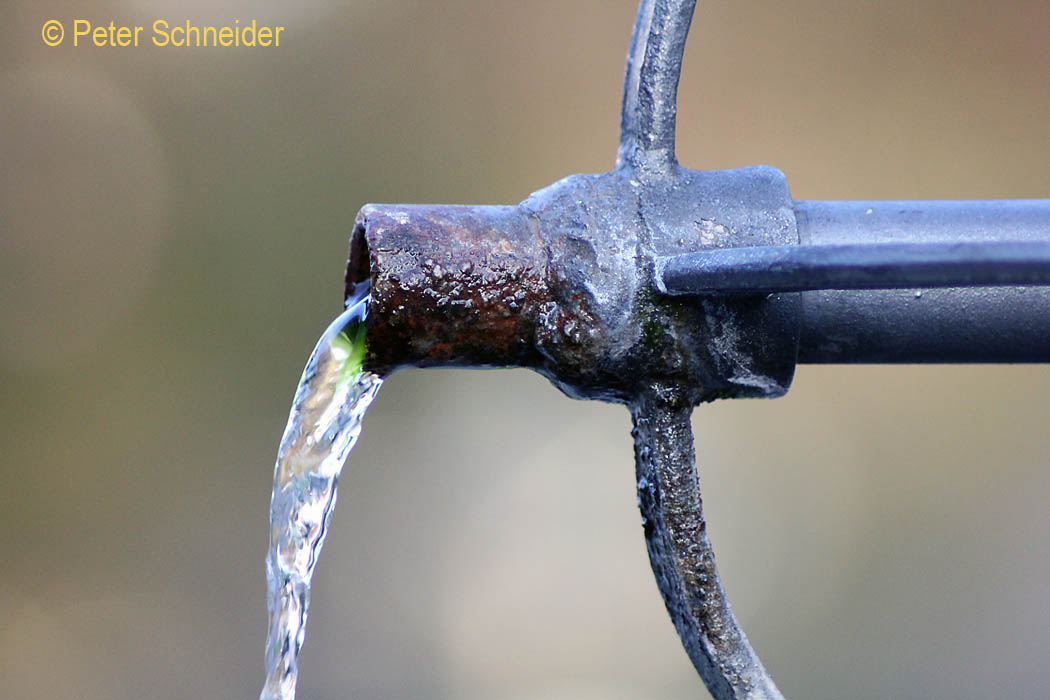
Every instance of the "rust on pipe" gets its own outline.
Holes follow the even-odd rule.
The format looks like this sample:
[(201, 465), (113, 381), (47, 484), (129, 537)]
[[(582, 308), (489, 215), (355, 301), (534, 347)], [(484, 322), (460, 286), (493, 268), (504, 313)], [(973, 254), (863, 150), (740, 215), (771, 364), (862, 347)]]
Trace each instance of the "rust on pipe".
[[(674, 92), (692, 0), (644, 0), (635, 39), (629, 70), (620, 163), (611, 173), (570, 175), (512, 206), (368, 205), (356, 217), (347, 272), (347, 295), (367, 282), (371, 287), (365, 367), (383, 376), (405, 367), (531, 367), (570, 396), (627, 404), (634, 418), (638, 490), (651, 562), (667, 607), (691, 659), (716, 700), (783, 700), (734, 617), (719, 580), (701, 506), (689, 420), (692, 406), (722, 397), (779, 397), (789, 388), (797, 356), (800, 301), (798, 295), (731, 297), (670, 297), (657, 292), (660, 260), (716, 248), (797, 245), (797, 222), (783, 173), (765, 166), (702, 172), (679, 167), (673, 156)], [(674, 75), (653, 75), (672, 65)]]
[[(639, 183), (628, 168), (598, 175), (573, 175), (533, 194), (517, 206), (365, 205), (356, 218), (346, 276), (348, 297), (355, 285), (370, 281), (371, 294), (365, 367), (383, 376), (405, 367), (528, 367), (537, 370), (570, 396), (629, 404), (655, 380), (689, 387), (696, 403), (723, 397), (768, 397), (782, 395), (790, 385), (797, 345), (797, 299), (787, 296), (740, 299), (674, 299), (657, 294), (653, 284), (656, 257), (727, 245), (731, 233), (741, 243), (756, 245), (783, 244), (796, 238), (784, 176), (773, 168), (757, 167), (701, 173), (680, 168), (674, 182)], [(755, 226), (754, 208), (763, 210), (762, 226)], [(773, 337), (755, 343), (757, 328)]]
[(547, 253), (518, 206), (400, 205), (367, 205), (358, 213), (352, 238), (347, 274), (348, 294), (353, 285), (370, 280), (371, 286), (366, 367), (384, 376), (402, 367), (466, 366), (477, 367), (537, 366), (542, 361), (533, 341), (541, 305), (550, 298), (546, 277)]

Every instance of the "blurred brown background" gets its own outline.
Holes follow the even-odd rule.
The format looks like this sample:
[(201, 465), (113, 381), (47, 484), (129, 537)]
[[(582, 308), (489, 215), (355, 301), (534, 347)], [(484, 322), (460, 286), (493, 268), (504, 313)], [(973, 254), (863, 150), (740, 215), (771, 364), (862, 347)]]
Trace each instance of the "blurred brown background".
[[(16, 699), (255, 698), (261, 683), (265, 617), (263, 561), (273, 457), (296, 380), (316, 336), (340, 308), (346, 241), (356, 210), (365, 202), (513, 203), (567, 173), (608, 170), (615, 156), (623, 64), (636, 2), (435, 2), (306, 0), (297, 4), (150, 0), (6, 1), (0, 12), (0, 663), (0, 697)], [(789, 698), (942, 698), (1045, 697), (1050, 693), (1050, 508), (1050, 367), (801, 367), (787, 398), (703, 406), (693, 414), (710, 527), (730, 597), (755, 646)], [(350, 463), (317, 581), (300, 685), (300, 698), (692, 699), (707, 696), (677, 641), (649, 571), (635, 500), (627, 413), (622, 407), (570, 401), (530, 372), (427, 371), (396, 374), (381, 391)], [(763, 2), (701, 1), (686, 56), (679, 111), (679, 159), (695, 169), (768, 163), (785, 170), (795, 196), (809, 199), (1050, 197), (1050, 6), (1045, 2)], [(277, 50), (44, 47), (39, 34), (45, 19), (149, 24), (156, 18), (223, 24), (252, 19), (288, 27)]]

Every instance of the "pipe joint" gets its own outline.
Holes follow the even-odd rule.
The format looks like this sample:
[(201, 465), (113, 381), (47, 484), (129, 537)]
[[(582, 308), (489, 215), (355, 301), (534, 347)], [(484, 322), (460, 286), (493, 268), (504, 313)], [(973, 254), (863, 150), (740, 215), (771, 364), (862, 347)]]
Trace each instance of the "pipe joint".
[(628, 403), (656, 381), (687, 387), (694, 403), (721, 397), (773, 397), (786, 392), (793, 374), (799, 327), (797, 295), (739, 298), (669, 297), (655, 287), (659, 259), (721, 246), (797, 244), (797, 230), (786, 184), (782, 173), (768, 166), (700, 173), (675, 166), (673, 177), (640, 182), (629, 165), (601, 175), (573, 175), (535, 193), (517, 206), (366, 205), (356, 217), (346, 278), (349, 287), (368, 280), (372, 288), (366, 366), (383, 375), (407, 366), (532, 367), (572, 397)]

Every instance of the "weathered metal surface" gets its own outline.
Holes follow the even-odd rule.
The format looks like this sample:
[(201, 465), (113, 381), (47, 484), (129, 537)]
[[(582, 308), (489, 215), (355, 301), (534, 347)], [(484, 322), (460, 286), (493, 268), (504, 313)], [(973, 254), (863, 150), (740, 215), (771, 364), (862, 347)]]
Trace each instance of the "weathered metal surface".
[[(778, 397), (789, 388), (796, 362), (932, 361), (1050, 361), (1050, 288), (1013, 287), (892, 291), (786, 291), (838, 285), (866, 286), (857, 275), (866, 244), (882, 241), (878, 274), (899, 284), (951, 282), (946, 275), (969, 275), (969, 283), (1017, 281), (1024, 270), (991, 269), (986, 242), (1008, 240), (1050, 242), (1050, 203), (803, 202), (791, 200), (783, 174), (770, 166), (701, 172), (680, 168), (675, 157), (676, 92), (694, 0), (641, 0), (628, 55), (617, 167), (601, 175), (574, 175), (537, 192), (516, 207), (368, 205), (358, 215), (347, 273), (348, 286), (370, 279), (372, 292), (366, 367), (384, 375), (406, 366), (534, 367), (570, 396), (625, 403), (633, 414), (639, 502), (651, 561), (664, 600), (691, 660), (716, 700), (782, 698), (732, 614), (717, 572), (703, 516), (689, 418), (693, 405), (721, 397)], [(969, 263), (983, 250), (987, 259), (951, 268), (929, 257), (946, 246), (900, 248), (900, 244), (939, 243), (970, 240)], [(714, 283), (687, 279), (699, 261), (717, 269)], [(697, 294), (693, 292), (738, 290), (742, 287), (761, 294)], [(829, 245), (846, 256), (828, 267)], [(776, 268), (784, 258), (797, 263), (795, 271)], [(1024, 281), (1043, 281), (1042, 267)]]
[(739, 298), (673, 298), (660, 294), (655, 286), (656, 262), (661, 257), (730, 246), (796, 245), (798, 233), (784, 174), (769, 166), (700, 173), (679, 167), (674, 156), (675, 102), (683, 49), (695, 1), (643, 0), (635, 27), (625, 81), (621, 140), (616, 170), (600, 175), (574, 175), (532, 195), (517, 207), (367, 205), (357, 217), (347, 271), (348, 290), (367, 279), (373, 285), (365, 366), (384, 375), (403, 367), (452, 366), (523, 366), (535, 368), (570, 396), (627, 403), (634, 418), (639, 491), (651, 559), (663, 597), (692, 661), (715, 698), (781, 698), (732, 615), (717, 575), (702, 516), (689, 424), (691, 406), (720, 397), (775, 397), (787, 391), (793, 374), (798, 338), (799, 301), (797, 295)]
[(541, 306), (551, 296), (546, 286), (547, 251), (538, 244), (526, 218), (514, 207), (422, 205), (368, 205), (359, 212), (352, 237), (347, 273), (348, 293), (352, 285), (370, 278), (372, 284), (366, 365), (383, 376), (402, 367), (536, 365), (541, 358), (533, 340)]
[(789, 387), (797, 348), (798, 296), (727, 299), (672, 298), (658, 294), (653, 283), (657, 257), (731, 245), (790, 244), (797, 236), (786, 183), (781, 172), (765, 167), (699, 173), (674, 166), (667, 176), (641, 178), (629, 163), (608, 174), (572, 176), (534, 194), (517, 207), (474, 207), (369, 205), (360, 212), (352, 239), (347, 288), (368, 278), (372, 285), (367, 366), (383, 375), (405, 366), (527, 366), (538, 370), (570, 396), (621, 402), (632, 407), (639, 475), (651, 488), (639, 488), (650, 553), (661, 591), (691, 659), (716, 698), (780, 698), (732, 615), (719, 581), (703, 523), (688, 424), (689, 409), (698, 403), (726, 396), (778, 396)]
[(694, 405), (680, 386), (655, 384), (640, 395), (631, 406), (634, 425), (637, 489), (649, 557), (668, 611), (689, 656), (715, 700), (771, 700), (783, 698), (748, 642), (731, 609), (717, 571), (704, 517), (696, 468), (690, 417)]
[[(656, 289), (658, 261), (663, 257), (719, 247), (798, 244), (797, 228), (786, 183), (779, 170), (762, 168), (702, 174), (680, 168), (675, 157), (676, 99), (684, 48), (696, 0), (641, 0), (631, 42), (625, 78), (617, 172), (646, 187), (640, 199), (639, 263), (652, 294)], [(695, 402), (718, 397), (680, 375), (660, 377), (648, 364), (632, 368), (647, 380), (628, 402), (633, 417), (638, 494), (650, 559), (664, 602), (691, 660), (714, 699), (783, 700), (734, 617), (718, 575), (702, 511), (689, 418)], [(695, 323), (709, 331), (700, 341), (718, 374), (704, 373), (708, 386), (731, 385), (725, 396), (779, 396), (789, 388), (797, 352), (799, 303), (797, 295), (771, 295), (766, 298), (696, 300), (692, 305), (654, 297), (650, 304), (654, 340), (662, 329), (676, 329), (664, 335), (662, 363), (673, 368), (697, 346), (666, 341), (690, 335), (687, 327), (675, 324)], [(752, 385), (754, 392), (741, 392), (740, 384)]]
[(358, 215), (347, 274), (349, 284), (371, 278), (372, 290), (367, 367), (383, 375), (405, 366), (526, 366), (540, 371), (570, 396), (628, 403), (654, 379), (689, 386), (696, 402), (722, 397), (770, 397), (784, 394), (791, 382), (797, 345), (798, 307), (796, 297), (731, 300), (670, 299), (657, 293), (652, 283), (656, 257), (736, 243), (766, 245), (791, 242), (796, 234), (784, 175), (769, 167), (699, 173), (675, 166), (675, 179), (641, 183), (629, 166), (601, 175), (574, 175), (532, 195), (517, 207), (472, 207), (405, 205), (367, 205)]
[(676, 164), (675, 149), (677, 94), (685, 45), (695, 7), (695, 0), (642, 0), (636, 18), (627, 59), (621, 117), (621, 133), (617, 166), (629, 166), (643, 177), (669, 175)]

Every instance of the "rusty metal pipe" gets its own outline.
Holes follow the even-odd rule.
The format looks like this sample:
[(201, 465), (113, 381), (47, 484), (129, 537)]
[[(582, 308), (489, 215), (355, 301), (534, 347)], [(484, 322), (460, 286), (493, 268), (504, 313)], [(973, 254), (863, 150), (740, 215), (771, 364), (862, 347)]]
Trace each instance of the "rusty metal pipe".
[(670, 297), (658, 293), (656, 264), (659, 257), (732, 244), (781, 245), (798, 241), (784, 174), (768, 166), (702, 173), (671, 165), (669, 177), (625, 163), (609, 174), (572, 176), (536, 193), (517, 206), (367, 205), (356, 218), (347, 273), (347, 293), (366, 281), (372, 285), (365, 366), (383, 376), (403, 367), (532, 367), (570, 396), (626, 403), (634, 416), (639, 499), (651, 561), (667, 606), (692, 661), (717, 700), (782, 700), (733, 614), (718, 576), (703, 519), (688, 419), (691, 406), (719, 397), (779, 397), (789, 387), (798, 350), (798, 295), (713, 299)]
[(787, 391), (793, 372), (797, 347), (798, 302), (792, 295), (739, 299), (675, 299), (659, 294), (653, 284), (657, 257), (728, 243), (727, 231), (736, 232), (739, 242), (755, 245), (784, 244), (797, 240), (786, 182), (781, 172), (767, 166), (699, 173), (676, 166), (673, 181), (638, 182), (630, 166), (599, 175), (575, 175), (559, 181), (514, 206), (366, 205), (356, 219), (347, 271), (347, 294), (358, 282), (371, 281), (371, 298), (365, 367), (383, 376), (404, 367), (530, 367), (545, 375), (569, 396), (629, 404), (655, 380), (687, 386), (695, 403), (723, 397), (775, 397)]
[(357, 214), (347, 271), (347, 294), (354, 284), (370, 280), (372, 287), (369, 315), (366, 366), (383, 376), (404, 367), (468, 366), (481, 367), (538, 366), (542, 358), (532, 341), (542, 304), (550, 299), (546, 276), (548, 256), (518, 206), (402, 205), (368, 205)]
[[(839, 328), (827, 320), (852, 322), (853, 311), (832, 296), (813, 306), (801, 294), (669, 296), (661, 285), (668, 260), (688, 258), (722, 248), (785, 248), (822, 230), (868, 231), (879, 205), (869, 203), (857, 217), (852, 209), (792, 200), (783, 174), (768, 166), (701, 172), (679, 167), (674, 152), (676, 94), (684, 47), (696, 0), (641, 0), (627, 64), (617, 168), (606, 174), (569, 176), (514, 206), (368, 205), (358, 215), (352, 238), (346, 290), (368, 281), (372, 295), (365, 366), (383, 376), (403, 367), (532, 367), (570, 396), (627, 404), (633, 415), (638, 494), (651, 563), (668, 610), (692, 662), (716, 700), (783, 700), (736, 620), (719, 579), (703, 514), (689, 419), (693, 405), (718, 398), (775, 397), (788, 391), (799, 354), (799, 329), (805, 327), (802, 361), (866, 361), (874, 348), (891, 347), (911, 332), (894, 331), (892, 342), (876, 337), (843, 351), (812, 329)], [(864, 327), (918, 328), (919, 318), (889, 314)], [(972, 217), (959, 209), (945, 231)], [(971, 312), (964, 303), (957, 318)]]
[(690, 409), (698, 403), (724, 397), (776, 397), (786, 392), (793, 376), (798, 344), (798, 295), (721, 299), (673, 298), (657, 293), (657, 260), (710, 247), (787, 245), (799, 242), (792, 202), (783, 173), (765, 166), (702, 173), (679, 167), (674, 156), (675, 92), (694, 0), (642, 0), (626, 77), (620, 152), (615, 171), (597, 175), (572, 175), (532, 195), (516, 207), (407, 205), (367, 205), (356, 219), (347, 271), (347, 293), (366, 281), (372, 284), (365, 366), (383, 376), (403, 367), (532, 367), (570, 396), (627, 404), (634, 420), (639, 502), (651, 561), (662, 595), (691, 660), (717, 700), (783, 700), (732, 613), (718, 576), (703, 517), (689, 424)]

